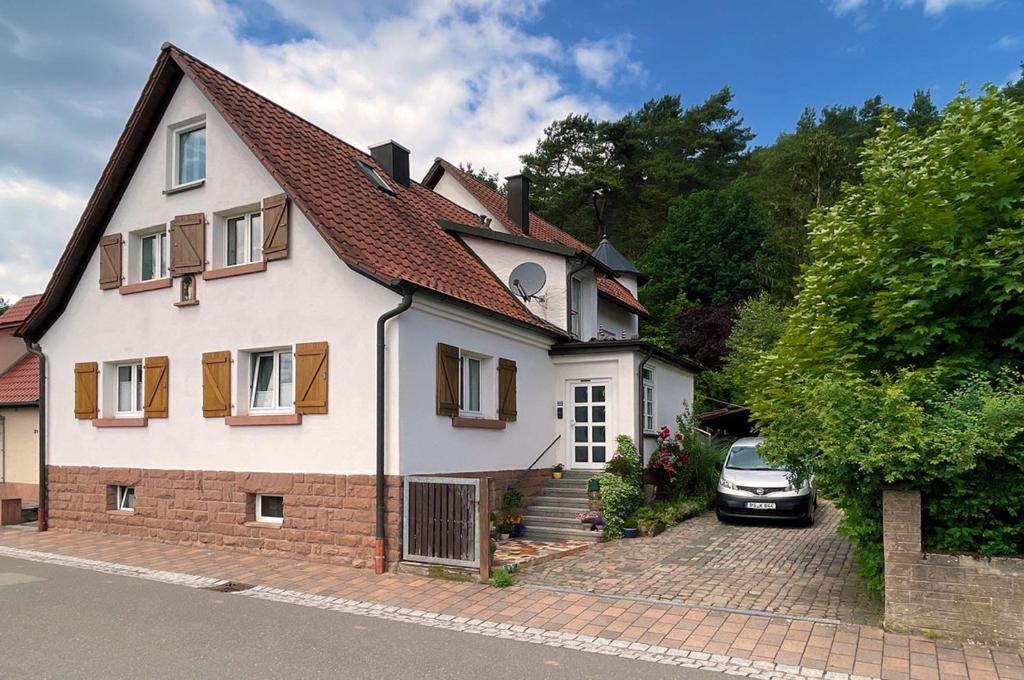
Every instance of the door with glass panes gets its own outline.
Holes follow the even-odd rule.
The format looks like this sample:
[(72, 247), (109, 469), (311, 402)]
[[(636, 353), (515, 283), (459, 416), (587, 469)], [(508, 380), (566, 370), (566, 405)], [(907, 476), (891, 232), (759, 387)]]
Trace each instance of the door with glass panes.
[(570, 398), (570, 467), (580, 469), (603, 469), (611, 455), (608, 445), (607, 414), (608, 386), (607, 382), (590, 381), (569, 384)]

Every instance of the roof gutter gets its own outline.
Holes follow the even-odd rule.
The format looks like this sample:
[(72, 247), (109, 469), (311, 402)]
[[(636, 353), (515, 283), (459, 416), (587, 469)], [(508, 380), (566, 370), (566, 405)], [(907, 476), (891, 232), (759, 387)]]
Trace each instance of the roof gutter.
[(398, 306), (382, 314), (377, 321), (376, 376), (376, 502), (374, 564), (375, 573), (379, 575), (384, 573), (386, 566), (386, 541), (385, 520), (386, 498), (385, 459), (385, 423), (386, 383), (385, 379), (386, 357), (386, 321), (408, 310), (413, 303), (413, 291), (403, 291), (403, 297)]
[(46, 454), (47, 448), (46, 431), (46, 358), (38, 344), (26, 342), (26, 346), (28, 351), (38, 357), (40, 363), (39, 372), (38, 424), (39, 468), (38, 508), (37, 515), (37, 530), (42, 533), (48, 529), (48, 506)]

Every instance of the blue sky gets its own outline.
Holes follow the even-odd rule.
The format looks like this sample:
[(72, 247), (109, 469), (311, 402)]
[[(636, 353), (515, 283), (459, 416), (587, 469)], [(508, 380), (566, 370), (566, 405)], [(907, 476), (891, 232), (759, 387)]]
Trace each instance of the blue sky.
[(519, 171), (518, 155), (532, 150), (545, 125), (572, 112), (587, 112), (598, 118), (615, 117), (665, 93), (680, 94), (685, 105), (695, 105), (726, 84), (733, 89), (735, 106), (764, 144), (793, 126), (806, 105), (859, 104), (877, 93), (895, 105), (907, 105), (915, 88), (931, 89), (937, 105), (946, 103), (965, 82), (974, 93), (983, 82), (1005, 83), (1024, 56), (1024, 2), (1013, 0), (721, 0), (662, 2), (517, 0), (376, 0), (372, 3), (335, 0), (101, 0), (6, 3), (0, 19), (0, 202), (6, 224), (0, 231), (0, 297), (11, 298), (42, 290), (78, 219), (164, 41), (170, 41), (359, 147), (392, 137), (412, 150), (412, 173), (421, 175), (437, 155), (508, 175)]
[(914, 89), (930, 89), (937, 103), (944, 103), (955, 95), (963, 82), (975, 90), (986, 80), (1002, 84), (1024, 58), (1024, 2), (995, 2), (975, 8), (974, 3), (954, 4), (929, 14), (920, 4), (908, 8), (897, 2), (874, 2), (841, 13), (829, 2), (783, 0), (775, 2), (744, 0), (628, 3), (615, 0), (597, 0), (581, 13), (579, 3), (556, 3), (547, 7), (536, 28), (570, 43), (607, 32), (609, 28), (632, 37), (629, 56), (644, 68), (647, 78), (620, 80), (605, 96), (623, 110), (663, 93), (680, 93), (687, 103), (694, 103), (726, 84), (734, 91), (736, 106), (758, 135), (758, 143), (770, 143), (780, 131), (791, 129), (805, 106), (819, 107), (833, 103), (858, 104), (876, 94), (897, 105), (909, 105)]

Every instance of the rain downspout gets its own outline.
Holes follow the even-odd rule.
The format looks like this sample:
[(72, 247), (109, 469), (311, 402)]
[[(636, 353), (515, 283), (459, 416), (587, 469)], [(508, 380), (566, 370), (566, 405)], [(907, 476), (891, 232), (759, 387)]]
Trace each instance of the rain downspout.
[[(640, 455), (641, 468), (645, 467), (644, 452), (644, 439), (643, 439), (645, 420), (645, 400), (643, 374), (647, 363), (652, 357), (654, 352), (654, 347), (649, 347), (644, 357), (639, 363), (637, 375), (638, 386), (637, 395), (637, 411), (638, 415), (637, 428), (637, 448)], [(641, 491), (643, 491), (642, 480), (641, 478)]]
[(374, 562), (375, 574), (384, 574), (386, 566), (386, 536), (385, 527), (386, 493), (385, 466), (385, 410), (386, 388), (385, 377), (386, 351), (385, 332), (386, 322), (409, 309), (412, 303), (413, 293), (403, 291), (403, 297), (398, 306), (382, 314), (377, 321), (376, 380), (376, 506)]
[(46, 449), (46, 359), (38, 344), (25, 343), (28, 351), (38, 357), (40, 365), (39, 370), (38, 426), (39, 464), (39, 478), (37, 524), (38, 532), (45, 532), (48, 527), (48, 507)]

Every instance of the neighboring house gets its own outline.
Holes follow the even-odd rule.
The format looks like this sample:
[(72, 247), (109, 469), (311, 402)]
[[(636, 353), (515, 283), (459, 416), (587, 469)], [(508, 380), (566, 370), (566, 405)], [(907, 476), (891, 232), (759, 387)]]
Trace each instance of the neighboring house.
[[(419, 185), (409, 178), (409, 151), (390, 141), (363, 153), (172, 46), (166, 44), (36, 311), (18, 333), (41, 346), (47, 365), (46, 401), (49, 522), (55, 527), (123, 533), (173, 542), (228, 545), (251, 550), (272, 550), (378, 568), (400, 557), (401, 477), (412, 474), (486, 474), (505, 484), (521, 477), (539, 478), (555, 463), (597, 471), (613, 456), (615, 435), (639, 433), (641, 390), (646, 396), (644, 429), (652, 431), (690, 405), (694, 364), (634, 339), (641, 306), (634, 296), (636, 274), (606, 264), (552, 225), (513, 229), (529, 218), (525, 184), (515, 206), (495, 206), (490, 229), (482, 228), (477, 205), (448, 195), (438, 180)], [(510, 268), (529, 260), (547, 273), (539, 297), (526, 301), (509, 287)], [(602, 329), (622, 340), (586, 343)]]
[(37, 502), (39, 473), (39, 425), (38, 408), (39, 386), (39, 358), (27, 351), (23, 340), (14, 334), (39, 302), (41, 295), (24, 296), (0, 316), (0, 500), (19, 497), (25, 505)]

